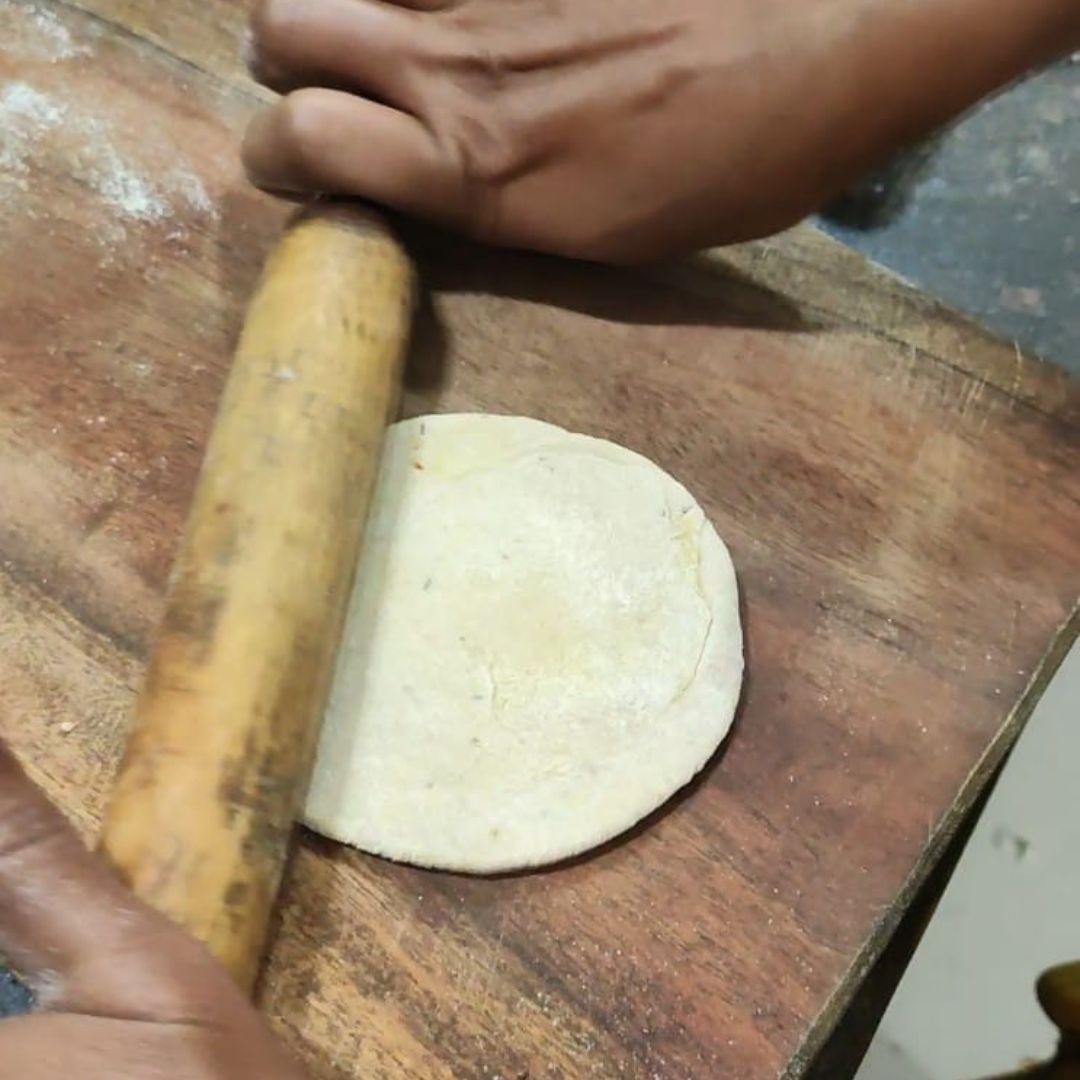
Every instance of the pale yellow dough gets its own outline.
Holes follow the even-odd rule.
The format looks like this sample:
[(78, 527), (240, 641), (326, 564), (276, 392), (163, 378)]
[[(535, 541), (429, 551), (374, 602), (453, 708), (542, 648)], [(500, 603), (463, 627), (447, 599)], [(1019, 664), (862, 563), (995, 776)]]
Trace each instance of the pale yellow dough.
[(370, 852), (427, 867), (486, 873), (536, 866), (580, 853), (621, 833), (668, 799), (703, 767), (729, 730), (739, 696), (743, 666), (736, 579), (728, 552), (690, 493), (657, 466), (625, 448), (529, 419), (484, 415), (448, 415), (409, 420), (390, 430), (306, 810), (311, 828)]

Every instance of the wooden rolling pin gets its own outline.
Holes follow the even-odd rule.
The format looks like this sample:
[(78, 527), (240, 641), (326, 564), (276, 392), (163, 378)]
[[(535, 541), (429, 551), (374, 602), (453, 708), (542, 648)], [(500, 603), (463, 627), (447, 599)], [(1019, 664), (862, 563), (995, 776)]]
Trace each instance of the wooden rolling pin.
[(222, 961), (245, 991), (253, 987), (294, 824), (309, 780), (317, 737), (387, 424), (396, 412), (412, 302), (413, 278), (408, 258), (377, 219), (360, 207), (321, 203), (294, 220), (268, 262), (245, 322), (201, 473), (123, 764), (105, 821), (101, 848), (138, 895), (189, 929)]

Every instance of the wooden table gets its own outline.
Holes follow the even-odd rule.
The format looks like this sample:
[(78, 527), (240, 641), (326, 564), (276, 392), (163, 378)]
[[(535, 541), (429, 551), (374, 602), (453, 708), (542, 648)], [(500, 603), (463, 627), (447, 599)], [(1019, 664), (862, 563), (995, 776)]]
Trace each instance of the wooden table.
[[(619, 272), (432, 243), (419, 255), (428, 296), (418, 322), (406, 411), (480, 409), (529, 414), (622, 442), (654, 458), (692, 488), (732, 547), (744, 590), (750, 676), (739, 721), (726, 749), (700, 782), (642, 828), (596, 855), (548, 872), (483, 881), (396, 867), (302, 834), (262, 988), (261, 1003), (318, 1078), (765, 1078), (801, 1075), (1018, 731), (1076, 630), (1080, 575), (1080, 419), (1076, 391), (1060, 371), (1021, 355), (809, 229), (774, 240), (657, 271)], [(0, 100), (0, 730), (85, 832), (93, 832), (114, 767), (244, 300), (285, 211), (245, 187), (235, 164), (235, 140), (259, 98), (237, 63), (246, 4), (229, 0), (1, 2)]]

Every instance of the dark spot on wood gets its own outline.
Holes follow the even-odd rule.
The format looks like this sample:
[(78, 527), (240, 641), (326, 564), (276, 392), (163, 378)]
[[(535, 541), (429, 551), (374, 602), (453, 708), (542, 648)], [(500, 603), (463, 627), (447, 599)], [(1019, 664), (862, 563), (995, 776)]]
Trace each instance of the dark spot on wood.
[(115, 498), (104, 501), (93, 509), (84, 521), (84, 535), (88, 537), (99, 531), (119, 505), (119, 500)]
[(227, 889), (224, 897), (225, 903), (229, 908), (242, 906), (248, 898), (250, 891), (250, 887), (249, 883), (242, 881), (234, 881)]
[(218, 566), (227, 567), (234, 561), (239, 547), (239, 536), (234, 522), (227, 521), (223, 530), (217, 537), (217, 542), (211, 552), (213, 559)]
[(196, 655), (203, 660), (208, 656), (212, 647), (218, 621), (224, 602), (222, 595), (197, 585), (187, 583), (181, 578), (174, 586), (166, 610), (162, 625), (164, 635), (176, 635), (197, 644), (200, 648)]

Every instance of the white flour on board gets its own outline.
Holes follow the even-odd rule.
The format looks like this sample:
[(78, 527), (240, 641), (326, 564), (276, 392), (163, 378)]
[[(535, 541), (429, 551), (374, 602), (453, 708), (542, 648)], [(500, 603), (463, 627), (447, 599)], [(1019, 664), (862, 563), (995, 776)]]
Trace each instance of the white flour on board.
[[(174, 166), (158, 179), (118, 150), (113, 129), (107, 119), (86, 112), (21, 80), (0, 84), (0, 191), (4, 185), (28, 192), (31, 166), (63, 169), (113, 211), (114, 227), (102, 233), (101, 240), (116, 243), (125, 237), (124, 223), (143, 224), (162, 222), (172, 217), (179, 201), (204, 218), (215, 216), (216, 208), (200, 179), (188, 170)], [(161, 154), (177, 152), (172, 146), (159, 149)]]
[(108, 205), (130, 220), (148, 222), (159, 221), (170, 215), (170, 208), (151, 183), (123, 160), (112, 145), (104, 143), (99, 147), (100, 159), (95, 182), (96, 190)]
[[(37, 4), (15, 3), (10, 0), (0, 0), (0, 28), (7, 46), (13, 41), (18, 42), (20, 52), (24, 57), (55, 63), (93, 55), (93, 49), (87, 43), (77, 42), (69, 30), (48, 7)], [(34, 27), (34, 34), (14, 33), (6, 24), (17, 18), (28, 22)]]
[(24, 82), (9, 82), (4, 85), (2, 97), (3, 105), (6, 114), (12, 117), (38, 124), (44, 129), (55, 126), (63, 121), (67, 111), (66, 106)]
[(216, 208), (204, 186), (198, 176), (188, 171), (181, 169), (173, 169), (165, 177), (164, 184), (165, 188), (185, 201), (192, 209), (207, 215), (212, 215), (216, 214)]
[(151, 180), (120, 155), (112, 141), (109, 125), (100, 118), (78, 118), (73, 126), (77, 134), (85, 137), (86, 143), (79, 150), (79, 176), (92, 187), (105, 203), (121, 217), (134, 222), (158, 222), (169, 216), (171, 209), (163, 194)]
[[(79, 99), (47, 92), (31, 80), (0, 83), (0, 191), (29, 192), (33, 170), (70, 176), (84, 191), (88, 191), (112, 211), (109, 219), (95, 235), (105, 245), (125, 239), (125, 224), (165, 223), (181, 205), (204, 217), (213, 217), (217, 210), (199, 178), (187, 170), (175, 166), (163, 171), (159, 163), (147, 168), (122, 151), (114, 125), (98, 110), (81, 106)], [(95, 54), (92, 45), (76, 36), (48, 5), (32, 0), (0, 0), (0, 36), (24, 61), (57, 65)], [(157, 162), (176, 160), (179, 148), (146, 131), (136, 144)], [(183, 232), (174, 226), (171, 237)]]
[(87, 44), (76, 43), (68, 29), (63, 25), (52, 11), (40, 8), (33, 8), (33, 20), (40, 33), (39, 44), (44, 46), (41, 50), (41, 56), (53, 62), (57, 62), (91, 55), (93, 51)]
[(26, 176), (35, 144), (49, 132), (63, 123), (67, 108), (61, 103), (38, 91), (24, 82), (9, 82), (0, 87), (0, 168), (6, 179), (25, 191), (29, 185)]

